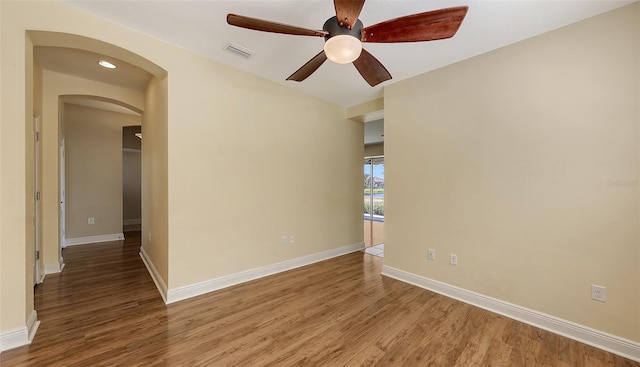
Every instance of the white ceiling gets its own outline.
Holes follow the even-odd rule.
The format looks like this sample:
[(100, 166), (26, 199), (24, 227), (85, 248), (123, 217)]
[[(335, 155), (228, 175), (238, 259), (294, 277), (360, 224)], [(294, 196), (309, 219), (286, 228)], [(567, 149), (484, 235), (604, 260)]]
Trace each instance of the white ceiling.
[(366, 123), (364, 127), (364, 144), (366, 145), (371, 144), (380, 143), (384, 141), (384, 119), (372, 121)]
[[(271, 0), (147, 1), (59, 0), (68, 5), (192, 51), (209, 58), (314, 96), (347, 107), (381, 97), (384, 86), (575, 22), (630, 3), (635, 1), (601, 0), (597, 1), (579, 0), (518, 1), (514, 0), (430, 0), (367, 0), (359, 18), (365, 27), (382, 21), (415, 13), (468, 4), (469, 11), (457, 35), (450, 39), (420, 43), (386, 44), (365, 43), (364, 47), (383, 63), (394, 78), (372, 89), (361, 77), (352, 65), (339, 65), (328, 61), (306, 80), (300, 83), (284, 80), (321, 50), (324, 42), (322, 38), (266, 33), (229, 26), (224, 19), (229, 12), (314, 29), (321, 29), (324, 21), (335, 14), (332, 0)], [(255, 52), (249, 60), (224, 50), (229, 41)]]

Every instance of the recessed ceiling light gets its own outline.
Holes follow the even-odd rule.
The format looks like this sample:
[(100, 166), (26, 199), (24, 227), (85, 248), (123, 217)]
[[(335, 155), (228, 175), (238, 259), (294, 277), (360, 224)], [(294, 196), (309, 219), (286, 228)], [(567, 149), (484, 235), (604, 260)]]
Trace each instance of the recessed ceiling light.
[(117, 67), (114, 64), (105, 60), (99, 60), (98, 63), (101, 66), (105, 68), (111, 69), (115, 69)]

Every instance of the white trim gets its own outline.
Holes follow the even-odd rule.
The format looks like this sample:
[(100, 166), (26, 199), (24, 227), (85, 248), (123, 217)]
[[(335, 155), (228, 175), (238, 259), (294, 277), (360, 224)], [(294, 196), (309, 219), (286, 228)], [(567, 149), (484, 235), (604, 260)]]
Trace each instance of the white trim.
[(636, 361), (640, 362), (640, 343), (617, 336), (553, 316), (474, 292), (394, 268), (383, 264), (382, 271), (383, 275), (435, 292), (443, 295), (484, 309), (525, 323), (563, 336), (627, 358)]
[(167, 304), (198, 296), (207, 293), (242, 283), (311, 264), (365, 249), (364, 248), (364, 242), (354, 244), (338, 248), (277, 263), (233, 274), (190, 285), (168, 290), (167, 299)]
[(0, 334), (0, 352), (3, 351), (19, 347), (25, 345), (30, 344), (41, 322), (37, 320), (37, 312), (33, 310), (25, 326), (11, 331)]
[(140, 249), (140, 257), (141, 257), (157, 288), (165, 304), (167, 303), (167, 287), (166, 285), (153, 263), (145, 252), (143, 246)]
[(28, 339), (30, 344), (32, 341), (37, 331), (40, 324), (40, 322), (37, 318), (37, 314), (36, 310), (32, 310), (32, 313), (31, 313), (26, 325), (28, 333)]
[(121, 233), (108, 234), (82, 237), (70, 238), (66, 238), (64, 247), (84, 244), (115, 241), (124, 240), (124, 235), (121, 231)]
[(28, 331), (26, 326), (11, 331), (0, 334), (0, 351), (4, 351), (15, 348), (25, 345), (29, 344), (28, 335)]
[(64, 262), (63, 264), (57, 263), (54, 263), (50, 264), (45, 264), (44, 271), (46, 276), (48, 274), (53, 274), (62, 272), (63, 266), (64, 268)]
[(124, 219), (123, 221), (123, 225), (140, 225), (141, 223), (141, 219)]

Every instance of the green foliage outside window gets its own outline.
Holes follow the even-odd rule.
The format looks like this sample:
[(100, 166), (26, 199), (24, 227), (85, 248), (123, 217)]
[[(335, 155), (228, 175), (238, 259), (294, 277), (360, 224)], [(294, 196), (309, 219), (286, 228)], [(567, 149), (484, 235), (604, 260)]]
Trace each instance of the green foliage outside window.
[[(384, 216), (384, 202), (382, 201), (374, 201), (373, 212), (374, 215), (379, 215)], [(367, 214), (370, 212), (370, 202), (366, 201), (364, 204), (364, 213)]]

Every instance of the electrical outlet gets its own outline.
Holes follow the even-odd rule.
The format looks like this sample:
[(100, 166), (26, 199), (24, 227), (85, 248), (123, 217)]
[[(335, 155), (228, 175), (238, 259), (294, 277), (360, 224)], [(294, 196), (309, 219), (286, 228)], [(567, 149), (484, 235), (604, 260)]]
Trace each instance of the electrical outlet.
[(434, 249), (428, 249), (427, 258), (429, 260), (435, 261), (436, 254)]
[(282, 245), (286, 245), (288, 243), (288, 239), (286, 235), (282, 235), (281, 238), (281, 243)]
[(594, 300), (602, 302), (606, 302), (606, 298), (607, 292), (606, 287), (601, 286), (597, 285), (592, 285), (591, 288), (591, 296), (592, 300)]
[(291, 244), (295, 243), (295, 235), (290, 235), (289, 242)]
[(95, 221), (94, 217), (89, 217), (88, 220), (88, 224), (92, 224), (91, 225), (95, 223)]
[(458, 263), (458, 259), (456, 254), (450, 254), (450, 264), (453, 265), (457, 265)]

